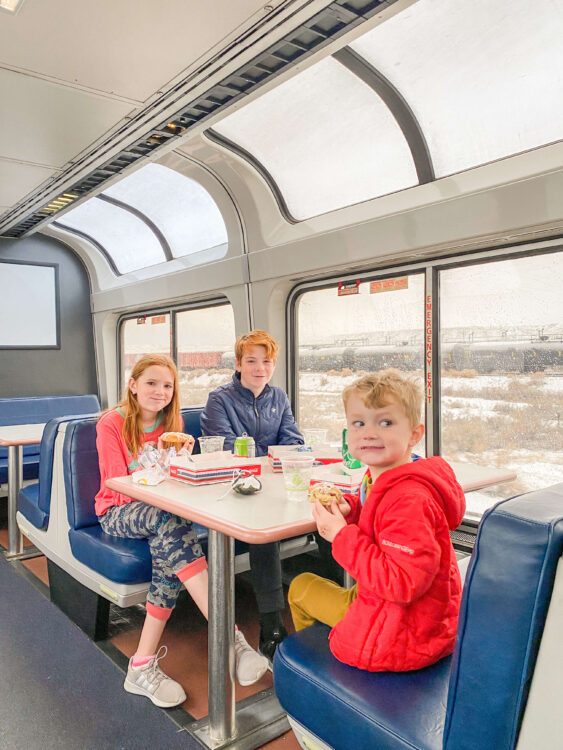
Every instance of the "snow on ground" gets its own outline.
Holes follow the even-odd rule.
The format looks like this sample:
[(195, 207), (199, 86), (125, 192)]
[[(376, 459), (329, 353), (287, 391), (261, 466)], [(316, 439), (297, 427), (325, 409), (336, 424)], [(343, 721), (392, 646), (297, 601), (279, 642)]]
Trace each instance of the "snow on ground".
[(486, 388), (509, 389), (512, 384), (517, 383), (527, 385), (532, 388), (540, 388), (551, 391), (559, 392), (563, 392), (563, 378), (555, 376), (545, 375), (543, 377), (522, 375), (484, 375), (473, 377), (443, 377), (441, 380), (442, 390), (449, 390), (466, 392), (470, 390), (482, 390)]
[(441, 400), (443, 410), (446, 411), (456, 412), (451, 416), (460, 417), (478, 417), (482, 419), (490, 417), (511, 419), (508, 414), (499, 414), (499, 407), (503, 408), (508, 406), (517, 409), (522, 409), (526, 408), (527, 404), (519, 402), (510, 402), (498, 400), (472, 397), (459, 397), (443, 396)]

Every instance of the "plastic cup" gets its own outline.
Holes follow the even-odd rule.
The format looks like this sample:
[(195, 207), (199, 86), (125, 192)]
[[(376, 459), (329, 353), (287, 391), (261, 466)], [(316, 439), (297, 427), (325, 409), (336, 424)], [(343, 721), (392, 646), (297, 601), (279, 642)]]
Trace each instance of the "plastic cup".
[(303, 434), (305, 439), (305, 443), (308, 445), (314, 446), (314, 445), (326, 443), (327, 439), (327, 434), (328, 430), (323, 428), (307, 428), (303, 430)]
[(202, 436), (198, 438), (201, 453), (210, 453), (220, 451), (222, 451), (224, 442), (224, 436)]
[(293, 454), (281, 457), (281, 461), (284, 480), (288, 500), (298, 502), (307, 500), (314, 457), (311, 455), (307, 456), (302, 454)]

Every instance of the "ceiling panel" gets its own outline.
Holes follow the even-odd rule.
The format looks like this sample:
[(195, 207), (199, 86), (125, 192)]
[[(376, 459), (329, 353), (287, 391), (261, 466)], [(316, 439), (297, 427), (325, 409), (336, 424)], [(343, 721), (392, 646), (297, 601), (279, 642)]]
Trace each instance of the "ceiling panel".
[(0, 211), (5, 210), (19, 200), (53, 174), (54, 170), (38, 166), (25, 164), (20, 164), (0, 159)]
[(9, 107), (3, 107), (0, 116), (0, 157), (30, 162), (44, 166), (61, 167), (120, 120), (132, 109), (130, 104), (88, 93), (29, 76), (0, 69), (0, 101), (9, 103)]
[(91, 88), (142, 102), (217, 45), (223, 46), (227, 37), (235, 37), (256, 13), (265, 16), (264, 3), (260, 0), (215, 0), (209, 3), (198, 0), (162, 0), (157, 3), (135, 0), (26, 0), (17, 15), (0, 14), (0, 65), (56, 78), (74, 85)]

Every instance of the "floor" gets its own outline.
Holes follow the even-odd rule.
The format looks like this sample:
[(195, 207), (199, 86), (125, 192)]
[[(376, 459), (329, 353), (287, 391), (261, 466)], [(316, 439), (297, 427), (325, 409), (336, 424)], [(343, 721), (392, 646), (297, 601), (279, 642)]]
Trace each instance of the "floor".
[[(187, 699), (180, 709), (174, 709), (174, 720), (181, 724), (207, 715), (207, 631), (206, 622), (185, 591), (167, 625), (163, 642), (168, 647), (168, 653), (161, 663), (164, 671), (183, 685), (187, 694)], [(144, 617), (144, 607), (140, 605), (123, 610), (111, 605), (109, 640), (94, 644), (113, 660), (120, 682), (128, 659), (135, 650)], [(248, 577), (244, 574), (237, 576), (235, 593), (237, 622), (250, 644), (256, 647), (259, 634), (258, 615), (251, 586)], [(42, 555), (12, 566), (20, 571), (29, 580), (37, 579), (37, 588), (48, 597), (48, 576), (46, 560)], [(249, 687), (236, 686), (236, 701), (240, 700), (272, 686), (272, 676), (269, 671), (258, 683)], [(262, 746), (270, 750), (299, 750), (300, 746), (290, 730), (280, 737)], [(284, 562), (284, 579), (291, 578), (296, 567), (300, 565), (293, 560)], [(7, 531), (0, 514), (0, 546), (7, 547)], [(293, 629), (288, 609), (283, 615), (289, 632)], [(156, 709), (165, 716), (172, 712)], [(58, 750), (67, 750), (67, 746), (61, 744)], [(3, 748), (2, 735), (0, 730), (0, 748)]]

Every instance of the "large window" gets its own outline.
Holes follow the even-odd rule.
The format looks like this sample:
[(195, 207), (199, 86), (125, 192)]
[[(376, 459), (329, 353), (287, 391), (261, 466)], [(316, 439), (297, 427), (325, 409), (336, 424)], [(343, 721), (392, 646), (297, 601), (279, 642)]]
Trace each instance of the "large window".
[(169, 313), (159, 313), (151, 315), (145, 315), (141, 314), (123, 321), (121, 328), (121, 366), (122, 380), (121, 387), (125, 386), (130, 376), (131, 370), (136, 361), (145, 354), (171, 354), (171, 326)]
[(469, 2), (452, 2), (448, 0), (420, 0), (352, 43), (351, 47), (385, 76), (400, 92), (409, 104), (424, 132), (437, 178), (449, 174), (561, 139), (563, 135), (563, 100), (561, 93), (563, 82), (563, 5), (557, 0), (473, 0)]
[[(343, 388), (362, 374), (387, 367), (393, 367), (410, 372), (423, 384), (424, 340), (424, 274), (344, 283), (303, 293), (297, 301), (297, 326), (299, 341), (298, 387), (298, 419), (300, 428), (327, 428), (330, 441), (340, 440), (345, 421), (341, 395)], [(417, 453), (422, 451), (424, 446), (417, 446)]]
[[(516, 480), (466, 494), (468, 515), (477, 518), (496, 501), (563, 481), (563, 252), (557, 252), (486, 261), (481, 258), (454, 266), (446, 261), (433, 261), (439, 278), (434, 290), (439, 312), (440, 366), (440, 401), (429, 406), (434, 421), (439, 416), (439, 427), (428, 444), (429, 452), (440, 452), (446, 460), (508, 470), (516, 474)], [(339, 440), (345, 423), (341, 392), (357, 375), (393, 366), (410, 372), (422, 382), (424, 371), (424, 346), (425, 268), (419, 272), (370, 280), (335, 282), (330, 287), (298, 290), (294, 307), (298, 340), (297, 363), (297, 415), (300, 428), (326, 427), (330, 440)], [(414, 451), (423, 455), (424, 447), (420, 444)]]
[(231, 304), (211, 307), (191, 309), (177, 313), (176, 317), (177, 331), (177, 361), (179, 369), (180, 394), (182, 406), (202, 405), (206, 403), (209, 392), (230, 380), (233, 374), (232, 359), (235, 337), (234, 315)]
[(211, 195), (196, 181), (174, 170), (158, 164), (148, 164), (119, 181), (96, 196), (68, 211), (53, 224), (76, 233), (93, 243), (105, 256), (117, 274), (125, 274), (158, 265), (162, 270), (167, 262), (206, 250), (213, 251), (213, 258), (223, 257), (227, 250), (227, 230), (219, 209)]
[(300, 220), (415, 185), (418, 181), (411, 153), (404, 135), (383, 101), (373, 90), (333, 58), (327, 58), (228, 116), (214, 127), (216, 131), (250, 152), (273, 176), (293, 218)]
[(440, 275), (441, 304), (442, 392), (441, 408), (442, 452), (445, 458), (511, 469), (517, 473), (517, 479), (510, 485), (500, 485), (483, 492), (468, 494), (468, 510), (480, 514), (497, 499), (563, 481), (563, 296), (563, 252), (443, 270)]
[[(235, 339), (234, 315), (231, 304), (219, 304), (196, 308), (158, 312), (146, 315), (139, 313), (133, 317), (124, 319), (121, 325), (121, 388), (125, 387), (134, 363), (144, 354), (157, 353), (172, 356), (178, 367), (181, 406), (199, 406), (206, 403), (208, 392), (231, 379), (234, 359), (232, 355)], [(175, 340), (176, 352), (172, 351)]]

